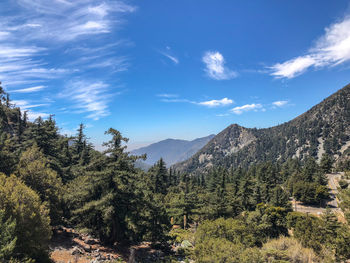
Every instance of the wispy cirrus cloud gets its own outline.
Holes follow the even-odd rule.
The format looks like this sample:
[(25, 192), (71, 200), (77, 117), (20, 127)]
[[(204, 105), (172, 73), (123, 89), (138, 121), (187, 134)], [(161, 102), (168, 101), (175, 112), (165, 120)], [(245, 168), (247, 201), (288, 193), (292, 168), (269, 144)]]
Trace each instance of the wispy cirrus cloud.
[(159, 53), (170, 60), (171, 61), (175, 64), (177, 65), (180, 62), (177, 56), (175, 56), (171, 50), (171, 47), (170, 46), (166, 46), (166, 51), (158, 50), (156, 51)]
[(9, 92), (14, 93), (28, 93), (37, 92), (42, 90), (46, 88), (46, 86), (35, 86), (33, 87), (32, 87), (21, 89), (12, 90)]
[(233, 113), (239, 115), (245, 112), (252, 111), (256, 111), (260, 109), (262, 110), (263, 109), (263, 105), (262, 104), (258, 104), (252, 103), (254, 104), (247, 104), (242, 106), (238, 106), (230, 110)]
[(164, 52), (160, 52), (160, 54), (161, 54), (169, 59), (175, 64), (179, 64), (179, 60), (178, 58), (174, 56), (169, 54), (169, 53)]
[[(44, 0), (6, 0), (0, 2), (0, 44), (0, 79), (7, 90), (15, 95), (16, 99), (20, 99), (24, 95), (29, 96), (34, 92), (38, 92), (38, 97), (45, 88), (45, 96), (55, 97), (60, 91), (56, 83), (63, 82), (67, 79), (90, 79), (94, 76), (93, 84), (87, 84), (88, 89), (84, 92), (78, 83), (75, 83), (77, 90), (70, 93), (76, 100), (77, 105), (73, 105), (71, 98), (67, 96), (57, 96), (62, 99), (61, 103), (68, 108), (80, 108), (80, 112), (90, 112), (89, 117), (95, 119), (108, 115), (108, 106), (105, 100), (99, 94), (114, 94), (113, 87), (107, 84), (112, 75), (128, 70), (130, 64), (128, 56), (121, 54), (119, 47), (125, 47), (133, 45), (128, 41), (121, 38), (115, 33), (125, 25), (124, 16), (134, 12), (138, 8), (122, 0), (54, 0), (50, 1)], [(94, 104), (84, 97), (86, 93), (99, 101)]]
[(226, 98), (220, 99), (219, 100), (215, 99), (206, 101), (196, 101), (180, 98), (170, 96), (173, 94), (160, 94), (156, 96), (162, 97), (164, 98), (160, 100), (163, 102), (172, 103), (188, 103), (196, 105), (203, 106), (210, 108), (221, 107), (230, 105), (234, 103), (234, 101), (230, 99)]
[(165, 98), (176, 98), (180, 96), (177, 94), (161, 93), (163, 94), (159, 94), (155, 95), (158, 97)]
[[(20, 25), (8, 25), (7, 30), (15, 29), (20, 30), (22, 34), (26, 34), (31, 39), (39, 39), (65, 41), (71, 41), (81, 37), (109, 33), (116, 26), (122, 24), (122, 19), (116, 19), (112, 16), (116, 14), (130, 13), (135, 11), (136, 7), (129, 5), (122, 1), (115, 0), (99, 1), (88, 0), (60, 1), (54, 0), (49, 4), (44, 0), (17, 0), (16, 3), (22, 7), (21, 12), (26, 21)], [(36, 30), (30, 30), (34, 28)]]
[(5, 85), (12, 85), (30, 83), (61, 77), (63, 75), (67, 72), (67, 69), (49, 67), (46, 63), (36, 58), (47, 49), (34, 46), (28, 46), (16, 47), (16, 45), (11, 43), (5, 44), (0, 41), (0, 79), (2, 79)]
[(317, 40), (315, 45), (308, 50), (305, 54), (291, 59), (281, 63), (278, 63), (270, 67), (269, 67), (271, 75), (277, 78), (293, 78), (303, 73), (311, 68), (320, 69), (326, 67), (333, 67), (344, 63), (350, 61), (350, 16), (346, 16), (342, 21), (333, 24), (326, 28), (323, 36)]
[(43, 112), (38, 112), (33, 110), (33, 108), (38, 108), (50, 105), (48, 104), (34, 104), (29, 101), (25, 100), (14, 100), (10, 102), (15, 106), (18, 107), (23, 111), (25, 111), (27, 112), (27, 116), (30, 121), (33, 121), (39, 117), (45, 118), (50, 116), (48, 115), (50, 114)]
[(204, 55), (202, 59), (202, 60), (206, 67), (205, 66), (205, 71), (210, 78), (217, 80), (226, 80), (234, 78), (238, 76), (238, 73), (230, 69), (225, 66), (225, 60), (223, 56), (220, 52), (216, 51), (207, 51)]
[(115, 94), (111, 93), (109, 85), (101, 81), (92, 83), (85, 81), (73, 81), (68, 84), (60, 95), (60, 97), (67, 98), (74, 103), (72, 107), (77, 109), (76, 113), (85, 113), (89, 114), (85, 117), (95, 120), (98, 120), (103, 117), (108, 116), (110, 113), (108, 109), (108, 106), (112, 98)]

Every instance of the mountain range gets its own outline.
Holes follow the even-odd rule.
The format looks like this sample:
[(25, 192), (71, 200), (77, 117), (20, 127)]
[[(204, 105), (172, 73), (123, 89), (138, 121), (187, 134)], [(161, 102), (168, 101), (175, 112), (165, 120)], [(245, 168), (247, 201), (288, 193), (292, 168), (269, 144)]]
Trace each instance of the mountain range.
[(174, 139), (168, 139), (157, 142), (145, 147), (144, 147), (131, 151), (131, 154), (135, 155), (139, 155), (146, 154), (148, 158), (143, 162), (138, 162), (137, 165), (142, 168), (146, 168), (152, 165), (162, 157), (168, 167), (176, 163), (184, 161), (188, 159), (197, 152), (209, 142), (215, 135), (210, 135), (205, 137), (195, 139), (191, 141), (186, 140)]
[(324, 153), (329, 155), (339, 162), (350, 159), (350, 83), (303, 114), (290, 121), (274, 127), (261, 129), (243, 127), (237, 124), (232, 124), (217, 135), (207, 144), (189, 159), (174, 165), (174, 168), (179, 171), (193, 173), (208, 171), (212, 167), (216, 166), (231, 167), (248, 167), (250, 164), (265, 161), (278, 161), (282, 162), (290, 158), (296, 158), (303, 160), (309, 155), (319, 160)]

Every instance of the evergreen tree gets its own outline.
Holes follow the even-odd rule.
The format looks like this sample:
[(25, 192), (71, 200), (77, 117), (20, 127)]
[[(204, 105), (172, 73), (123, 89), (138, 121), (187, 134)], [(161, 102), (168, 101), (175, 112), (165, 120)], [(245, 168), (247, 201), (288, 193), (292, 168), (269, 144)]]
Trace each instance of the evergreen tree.
[(154, 166), (149, 169), (149, 172), (153, 186), (153, 192), (156, 193), (166, 194), (168, 186), (169, 186), (168, 175), (166, 165), (162, 158), (154, 165)]
[(62, 215), (62, 203), (61, 199), (63, 187), (61, 180), (58, 176), (56, 172), (49, 167), (48, 161), (40, 150), (36, 144), (35, 144), (22, 154), (19, 161), (17, 173), (20, 178), (29, 186), (38, 193), (42, 201), (49, 203), (51, 223), (56, 224), (60, 222)]
[(322, 233), (323, 233), (324, 241), (322, 241), (326, 244), (333, 244), (335, 240), (337, 237), (338, 230), (339, 230), (341, 225), (340, 224), (335, 214), (328, 208), (327, 208), (325, 212), (326, 213), (323, 213), (321, 218), (323, 222)]
[(6, 220), (5, 219), (5, 215), (4, 210), (0, 210), (0, 260), (4, 262), (5, 260), (9, 260), (11, 256), (13, 256), (16, 243), (17, 240), (15, 232), (16, 228), (16, 221), (11, 218), (11, 217)]
[(325, 174), (330, 173), (333, 166), (333, 161), (329, 155), (325, 153), (322, 156), (320, 163), (320, 167), (323, 173)]
[(270, 200), (270, 204), (276, 207), (281, 207), (292, 210), (291, 209), (291, 205), (289, 201), (289, 197), (287, 193), (285, 192), (281, 186), (276, 186), (272, 191), (272, 195)]

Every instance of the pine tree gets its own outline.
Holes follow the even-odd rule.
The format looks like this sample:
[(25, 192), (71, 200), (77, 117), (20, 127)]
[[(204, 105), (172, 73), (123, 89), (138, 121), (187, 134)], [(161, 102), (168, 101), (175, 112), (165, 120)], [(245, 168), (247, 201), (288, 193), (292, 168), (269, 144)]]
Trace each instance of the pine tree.
[(154, 165), (154, 166), (149, 169), (149, 173), (153, 184), (153, 192), (156, 193), (166, 194), (167, 193), (167, 189), (169, 185), (168, 173), (167, 170), (166, 165), (162, 158)]
[(321, 218), (323, 222), (322, 231), (324, 239), (324, 243), (333, 244), (337, 236), (338, 230), (339, 230), (341, 225), (340, 224), (335, 214), (328, 208), (327, 208), (325, 212), (326, 213), (323, 213)]
[(325, 174), (330, 173), (333, 166), (333, 161), (329, 155), (325, 153), (322, 156), (320, 163), (320, 167), (323, 173)]
[(11, 218), (5, 219), (5, 214), (4, 210), (0, 210), (0, 260), (4, 262), (5, 261), (10, 259), (10, 257), (14, 255), (14, 251), (16, 244), (17, 239), (15, 231), (16, 229), (16, 221)]
[(251, 204), (252, 193), (252, 189), (250, 181), (250, 178), (243, 178), (240, 184), (239, 190), (238, 193), (239, 198), (242, 208), (246, 210), (250, 210), (252, 209)]
[(289, 201), (289, 197), (287, 193), (285, 192), (281, 186), (276, 186), (272, 191), (272, 195), (270, 200), (270, 204), (276, 207), (281, 207), (286, 208), (290, 210), (291, 209), (291, 205)]

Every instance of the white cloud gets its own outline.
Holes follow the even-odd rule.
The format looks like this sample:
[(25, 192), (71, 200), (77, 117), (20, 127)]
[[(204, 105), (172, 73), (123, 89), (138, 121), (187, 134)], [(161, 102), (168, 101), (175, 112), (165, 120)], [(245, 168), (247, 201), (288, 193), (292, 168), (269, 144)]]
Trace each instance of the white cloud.
[(33, 111), (32, 108), (36, 108), (46, 106), (49, 104), (31, 104), (29, 101), (25, 100), (14, 100), (10, 102), (23, 111), (27, 111), (27, 116), (30, 121), (33, 121), (39, 117), (45, 118), (50, 116), (48, 115), (50, 114), (46, 113)]
[(260, 104), (247, 104), (245, 105), (233, 108), (232, 110), (231, 108), (231, 112), (232, 112), (238, 115), (242, 114), (244, 112), (250, 111), (254, 110), (255, 111), (259, 109), (263, 109), (263, 106)]
[(288, 102), (289, 101), (276, 101), (272, 103), (273, 105), (277, 107), (281, 107), (285, 106)]
[(157, 94), (158, 97), (169, 98), (176, 98), (179, 96), (176, 94), (170, 94), (165, 93), (161, 94)]
[(30, 110), (27, 111), (27, 116), (30, 121), (33, 121), (39, 117), (44, 118), (46, 118), (50, 116), (50, 114), (41, 112), (34, 112)]
[(62, 97), (67, 98), (74, 102), (74, 108), (78, 109), (77, 113), (88, 113), (87, 118), (90, 118), (96, 120), (109, 115), (108, 105), (111, 99), (114, 94), (109, 92), (109, 85), (103, 82), (99, 81), (100, 82), (91, 83), (84, 81), (74, 81), (68, 84), (64, 90), (60, 95)]
[[(115, 46), (120, 44), (123, 40), (107, 40), (103, 44), (100, 36), (91, 41), (92, 36), (106, 34), (121, 28), (124, 22), (122, 15), (136, 11), (136, 7), (125, 3), (121, 0), (53, 0), (48, 4), (47, 0), (8, 0), (3, 4), (9, 12), (2, 12), (0, 19), (0, 79), (6, 88), (10, 86), (17, 86), (30, 83), (47, 83), (49, 79), (59, 78), (78, 71), (83, 72), (92, 68), (107, 68), (105, 75), (127, 70), (129, 65), (126, 58), (116, 54)], [(78, 46), (89, 50), (94, 49), (97, 53), (78, 50), (72, 53), (68, 63), (65, 54), (60, 53), (64, 48), (73, 49)], [(53, 55), (63, 57), (59, 67), (52, 65), (55, 61), (49, 57)], [(69, 69), (65, 66), (75, 67)], [(96, 39), (100, 40), (96, 45)]]
[(231, 70), (226, 67), (225, 66), (225, 60), (222, 54), (217, 51), (207, 51), (204, 55), (202, 59), (203, 63), (205, 63), (206, 67), (205, 70), (208, 76), (213, 79), (220, 80), (226, 80), (231, 79), (237, 77), (237, 72)]
[(26, 110), (31, 108), (35, 108), (44, 106), (48, 106), (48, 104), (31, 104), (26, 100), (14, 100), (10, 102), (16, 106), (16, 107), (20, 107), (22, 110)]
[(271, 75), (277, 78), (292, 78), (301, 74), (311, 67), (317, 69), (325, 67), (332, 67), (346, 62), (350, 60), (350, 16), (347, 16), (340, 22), (334, 24), (325, 29), (325, 33), (306, 54), (289, 60), (282, 63), (278, 63), (269, 68), (272, 70)]
[[(75, 81), (71, 82), (72, 87), (68, 87), (60, 91), (59, 98), (65, 98), (61, 103), (71, 112), (87, 112), (89, 118), (98, 119), (109, 114), (108, 104), (114, 94), (110, 93), (110, 87), (105, 83), (104, 79), (111, 79), (112, 74), (127, 70), (129, 66), (129, 58), (120, 54), (119, 48), (133, 45), (130, 41), (119, 39), (117, 35), (113, 35), (125, 24), (124, 15), (134, 12), (137, 8), (129, 4), (127, 0), (54, 0), (50, 1), (44, 0), (9, 0), (0, 3), (0, 10), (4, 5), (7, 9), (0, 15), (0, 79), (8, 92), (18, 93), (16, 98), (22, 98), (32, 92), (39, 92), (48, 87), (48, 92), (58, 92), (56, 87), (50, 84), (60, 83), (55, 79), (83, 79), (95, 73), (95, 69), (101, 69), (94, 77), (100, 79), (92, 83)], [(23, 99), (21, 106), (26, 109), (42, 106), (38, 104), (25, 104)], [(44, 117), (49, 115), (45, 113), (37, 113), (29, 110), (28, 114), (34, 118), (40, 114)], [(57, 96), (57, 94), (45, 94), (45, 96)], [(75, 101), (73, 107), (71, 101)], [(117, 79), (114, 75), (112, 79)]]
[(198, 103), (187, 99), (183, 99), (179, 98), (180, 99), (168, 98), (164, 98), (160, 100), (163, 102), (172, 103), (185, 103), (198, 104)]
[(164, 52), (160, 52), (161, 54), (171, 60), (174, 64), (178, 64), (179, 63), (179, 59), (176, 57)]
[(279, 78), (285, 77), (286, 78), (292, 78), (302, 73), (308, 69), (306, 68), (308, 68), (315, 64), (315, 60), (311, 57), (310, 56), (307, 56), (303, 57), (298, 57), (294, 59), (288, 61), (281, 64), (279, 63), (274, 65), (272, 68), (274, 72), (270, 74)]
[[(49, 3), (49, 6), (45, 0), (17, 0), (20, 5), (22, 5), (24, 12), (29, 11), (33, 13), (31, 17), (30, 24), (41, 25), (38, 27), (27, 37), (39, 39), (53, 39), (63, 41), (70, 41), (80, 37), (98, 34), (102, 34), (110, 32), (113, 26), (121, 24), (121, 19), (115, 19), (115, 15), (119, 13), (129, 13), (134, 12), (136, 8), (121, 1), (109, 0), (111, 1), (96, 1), (92, 0), (76, 1), (54, 1)], [(22, 28), (22, 30), (28, 30), (28, 28)]]
[(233, 100), (226, 98), (224, 98), (220, 100), (212, 100), (200, 102), (197, 104), (209, 107), (213, 107), (226, 106), (234, 103)]
[(40, 91), (46, 88), (46, 86), (37, 86), (33, 87), (21, 89), (13, 90), (9, 92), (13, 93), (28, 93)]
[(10, 33), (5, 31), (0, 31), (0, 40), (8, 38), (10, 35)]
[(220, 117), (225, 117), (231, 115), (227, 113), (223, 113), (225, 114), (218, 114), (215, 116)]
[(29, 83), (35, 82), (39, 80), (44, 80), (57, 78), (67, 73), (67, 69), (55, 68), (49, 68), (46, 64), (39, 60), (33, 59), (39, 55), (46, 51), (46, 49), (33, 46), (26, 46), (18, 47), (7, 44), (8, 45), (2, 45), (0, 42), (0, 77), (5, 85)]
[(233, 104), (234, 102), (233, 100), (226, 98), (224, 98), (220, 100), (211, 100), (199, 102), (191, 100), (186, 99), (178, 98), (178, 95), (174, 94), (158, 94), (157, 96), (162, 98), (161, 100), (162, 102), (173, 103), (188, 103), (197, 105), (204, 106), (211, 108), (223, 106), (227, 106)]

